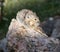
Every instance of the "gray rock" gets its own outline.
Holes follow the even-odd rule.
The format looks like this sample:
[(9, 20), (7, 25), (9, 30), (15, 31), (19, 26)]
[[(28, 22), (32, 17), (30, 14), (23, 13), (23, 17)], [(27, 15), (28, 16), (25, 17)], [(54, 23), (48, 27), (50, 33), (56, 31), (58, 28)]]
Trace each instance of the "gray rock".
[(54, 28), (51, 36), (56, 38), (60, 39), (60, 19), (57, 19), (55, 25), (54, 23)]
[(55, 21), (53, 17), (49, 17), (49, 18), (41, 23), (43, 25), (41, 25), (45, 33), (49, 36), (51, 36), (51, 34), (54, 28), (54, 25)]

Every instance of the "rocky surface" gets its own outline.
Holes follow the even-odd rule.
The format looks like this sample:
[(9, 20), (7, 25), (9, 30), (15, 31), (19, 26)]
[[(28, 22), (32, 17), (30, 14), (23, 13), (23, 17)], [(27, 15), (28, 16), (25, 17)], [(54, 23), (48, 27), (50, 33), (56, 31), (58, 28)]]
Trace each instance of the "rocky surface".
[(60, 41), (60, 16), (56, 16), (54, 17), (50, 17), (46, 20), (42, 22), (42, 25), (41, 25), (44, 31), (47, 35), (51, 37), (58, 38)]
[(51, 35), (52, 37), (60, 39), (60, 19), (56, 19), (56, 22), (55, 22), (53, 31)]
[(52, 32), (54, 28), (55, 19), (53, 17), (49, 17), (49, 18), (42, 22), (41, 25), (41, 26), (46, 34), (49, 36), (51, 36)]
[(25, 9), (22, 10), (17, 13), (16, 19), (12, 19), (12, 20), (8, 29), (8, 31), (6, 35), (6, 38), (2, 39), (0, 42), (0, 52), (2, 51), (5, 52), (53, 52), (57, 51), (60, 44), (59, 45), (59, 40), (55, 38), (51, 37), (49, 37), (45, 34), (40, 26), (40, 22), (39, 19), (35, 13), (29, 10)]

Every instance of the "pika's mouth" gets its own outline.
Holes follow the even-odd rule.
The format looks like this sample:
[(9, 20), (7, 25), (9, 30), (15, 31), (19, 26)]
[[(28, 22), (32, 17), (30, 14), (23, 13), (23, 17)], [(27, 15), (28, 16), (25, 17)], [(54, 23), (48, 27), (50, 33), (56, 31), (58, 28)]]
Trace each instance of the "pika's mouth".
[(32, 21), (29, 22), (30, 26), (34, 26), (34, 22)]
[(30, 21), (29, 24), (30, 27), (39, 27), (40, 25), (40, 23), (32, 21)]

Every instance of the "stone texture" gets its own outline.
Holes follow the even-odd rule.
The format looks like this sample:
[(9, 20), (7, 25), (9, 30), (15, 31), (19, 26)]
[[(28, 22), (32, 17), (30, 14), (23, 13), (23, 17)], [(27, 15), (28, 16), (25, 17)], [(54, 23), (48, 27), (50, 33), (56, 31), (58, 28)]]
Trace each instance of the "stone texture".
[(42, 22), (41, 25), (45, 33), (49, 36), (51, 36), (52, 32), (54, 28), (55, 19), (53, 17), (49, 17), (49, 18)]
[(58, 16), (54, 16), (56, 17), (51, 17), (41, 23), (43, 24), (41, 25), (44, 31), (48, 36), (60, 39), (60, 17)]
[(55, 25), (54, 23), (54, 28), (51, 36), (56, 38), (60, 39), (60, 19), (57, 19)]

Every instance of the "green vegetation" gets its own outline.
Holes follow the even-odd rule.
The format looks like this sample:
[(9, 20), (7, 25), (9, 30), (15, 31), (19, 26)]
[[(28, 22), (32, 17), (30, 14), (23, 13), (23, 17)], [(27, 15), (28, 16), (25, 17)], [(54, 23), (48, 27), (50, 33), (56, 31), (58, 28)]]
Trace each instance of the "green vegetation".
[[(40, 18), (40, 19), (42, 22), (45, 18), (56, 15), (56, 14), (60, 14), (60, 0), (5, 0), (4, 7), (4, 11), (3, 9), (4, 14), (3, 18), (0, 24), (0, 32), (1, 30), (3, 35), (4, 34), (5, 36), (6, 33), (11, 20), (11, 19), (16, 17), (16, 14), (19, 10), (24, 9), (29, 9), (37, 13), (37, 14)], [(1, 35), (1, 34), (0, 33), (0, 35)]]

